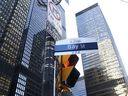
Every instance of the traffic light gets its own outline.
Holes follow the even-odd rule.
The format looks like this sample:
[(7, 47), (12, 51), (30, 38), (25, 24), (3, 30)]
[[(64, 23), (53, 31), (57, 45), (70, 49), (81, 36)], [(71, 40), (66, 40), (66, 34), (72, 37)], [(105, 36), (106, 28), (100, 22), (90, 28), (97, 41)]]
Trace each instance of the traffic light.
[(79, 77), (80, 73), (74, 66), (69, 66), (71, 67), (63, 68), (62, 71), (62, 80), (63, 84), (71, 88), (72, 86), (73, 88), (76, 82)]
[(62, 85), (59, 87), (57, 88), (59, 89), (68, 90), (66, 89), (73, 87), (74, 87), (74, 86), (78, 79), (80, 75), (80, 73), (75, 67), (75, 66), (77, 63), (79, 59), (80, 58), (76, 55), (61, 55), (63, 56), (59, 56), (58, 60), (61, 65), (62, 63), (61, 68), (61, 70), (59, 72), (58, 77), (57, 75), (58, 85)]
[(74, 86), (76, 82), (79, 77), (80, 73), (75, 67), (75, 66), (77, 63), (79, 59), (80, 58), (76, 55), (62, 55), (61, 58), (61, 64), (63, 64), (64, 65), (62, 69), (59, 74), (61, 78), (62, 83), (67, 86), (71, 88), (72, 87)]
[(75, 66), (77, 63), (79, 59), (77, 55), (63, 55), (62, 58), (62, 65), (63, 63), (65, 68), (71, 66)]

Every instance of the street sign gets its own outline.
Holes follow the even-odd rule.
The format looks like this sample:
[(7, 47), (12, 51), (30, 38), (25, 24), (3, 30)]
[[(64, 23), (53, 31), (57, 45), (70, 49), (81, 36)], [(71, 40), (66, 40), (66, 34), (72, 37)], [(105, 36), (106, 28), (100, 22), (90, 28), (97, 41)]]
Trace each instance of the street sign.
[(98, 48), (97, 44), (96, 39), (92, 38), (79, 38), (75, 39), (69, 39), (57, 41), (55, 47), (55, 55), (59, 55), (74, 54), (79, 54), (91, 52), (95, 52)]
[[(60, 12), (58, 7), (56, 6), (52, 0), (48, 0), (48, 4), (47, 8), (48, 6), (47, 18), (48, 22), (56, 29), (56, 33), (53, 32), (50, 32), (50, 34), (52, 37), (54, 33), (54, 35), (57, 34), (58, 37), (58, 33), (61, 37), (62, 35), (62, 30), (61, 17), (61, 12)], [(48, 25), (50, 24), (48, 24), (47, 27), (49, 27)], [(48, 29), (49, 29), (50, 28), (48, 28)], [(54, 38), (54, 37), (53, 36), (53, 38)]]

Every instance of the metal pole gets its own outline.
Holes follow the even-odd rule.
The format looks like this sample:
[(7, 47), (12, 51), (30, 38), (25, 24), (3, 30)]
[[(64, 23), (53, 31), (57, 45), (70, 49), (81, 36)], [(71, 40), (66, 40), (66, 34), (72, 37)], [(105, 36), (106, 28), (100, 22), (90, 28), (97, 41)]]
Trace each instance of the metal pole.
[[(55, 96), (55, 88), (56, 80), (55, 82), (56, 78), (56, 62), (54, 56), (54, 50), (55, 40), (53, 38), (47, 31), (49, 31), (48, 29), (46, 32), (46, 41), (45, 45), (46, 43), (45, 48), (45, 60), (44, 64), (43, 79), (43, 94), (41, 95), (46, 96)], [(38, 2), (40, 5), (41, 6), (46, 7), (46, 12), (47, 10), (47, 6), (48, 8), (47, 3), (49, 1), (47, 0), (46, 0), (47, 2), (45, 2), (42, 0), (38, 0)], [(53, 0), (56, 5), (58, 5), (61, 1), (62, 0)], [(47, 28), (49, 25), (48, 26), (46, 21), (46, 30)]]
[(55, 92), (56, 84), (56, 77), (55, 79), (56, 75), (56, 64), (57, 64), (55, 59), (54, 66), (54, 83), (53, 92), (54, 96), (55, 96), (56, 90)]
[(44, 75), (43, 80), (43, 96), (56, 96), (54, 95), (55, 93), (55, 88), (54, 90), (55, 86), (54, 84), (55, 82), (55, 64), (54, 51), (54, 47), (55, 41), (52, 37), (52, 36), (49, 35), (47, 31), (46, 30), (46, 35), (45, 50), (45, 57), (44, 70), (43, 75), (44, 73), (43, 77)]

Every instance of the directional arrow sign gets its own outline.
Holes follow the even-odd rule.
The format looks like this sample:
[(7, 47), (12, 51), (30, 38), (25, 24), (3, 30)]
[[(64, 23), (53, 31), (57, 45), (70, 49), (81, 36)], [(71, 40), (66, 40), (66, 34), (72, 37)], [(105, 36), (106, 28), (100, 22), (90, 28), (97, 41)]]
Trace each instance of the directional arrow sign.
[(75, 39), (68, 39), (57, 41), (55, 47), (55, 55), (59, 55), (74, 54), (79, 54), (91, 52), (95, 52), (98, 48), (97, 44), (96, 39), (92, 38), (79, 38)]

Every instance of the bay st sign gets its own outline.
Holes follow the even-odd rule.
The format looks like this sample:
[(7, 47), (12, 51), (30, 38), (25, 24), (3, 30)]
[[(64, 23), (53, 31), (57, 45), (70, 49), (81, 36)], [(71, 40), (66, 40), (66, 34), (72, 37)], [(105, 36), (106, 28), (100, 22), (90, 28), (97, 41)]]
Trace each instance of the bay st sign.
[(96, 39), (92, 38), (78, 38), (76, 39), (72, 39), (60, 40), (56, 42), (55, 49), (55, 55), (60, 55), (73, 54), (77, 54), (88, 53), (97, 51), (98, 47), (97, 44)]

